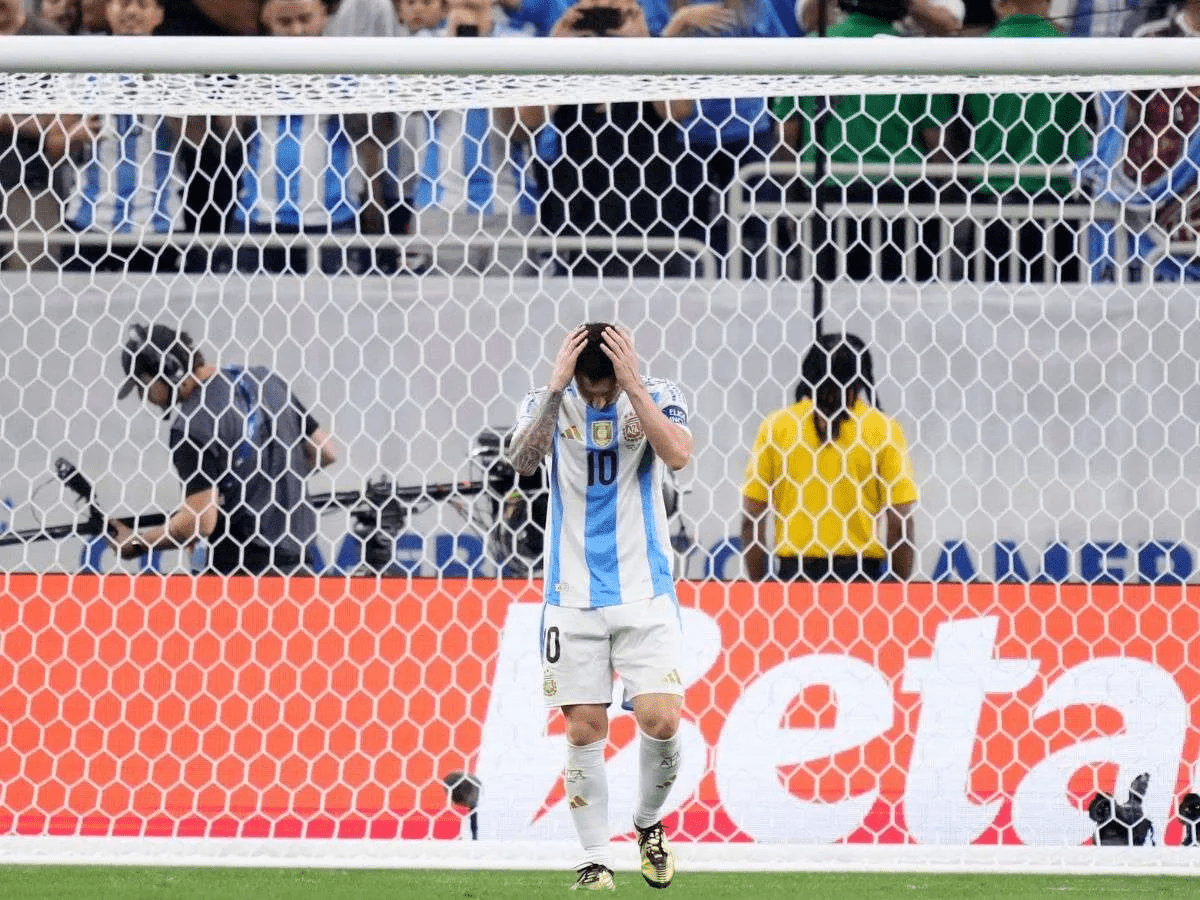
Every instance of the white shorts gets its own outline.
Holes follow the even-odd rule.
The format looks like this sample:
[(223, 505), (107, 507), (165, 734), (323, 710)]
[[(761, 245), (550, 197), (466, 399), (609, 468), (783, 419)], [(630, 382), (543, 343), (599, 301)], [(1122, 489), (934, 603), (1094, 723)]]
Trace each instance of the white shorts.
[(544, 702), (547, 707), (581, 704), (608, 704), (612, 703), (614, 673), (621, 678), (626, 702), (642, 694), (656, 693), (682, 695), (684, 691), (680, 671), (682, 640), (680, 617), (676, 599), (663, 593), (648, 600), (592, 609), (567, 608), (549, 604), (544, 604), (541, 633)]

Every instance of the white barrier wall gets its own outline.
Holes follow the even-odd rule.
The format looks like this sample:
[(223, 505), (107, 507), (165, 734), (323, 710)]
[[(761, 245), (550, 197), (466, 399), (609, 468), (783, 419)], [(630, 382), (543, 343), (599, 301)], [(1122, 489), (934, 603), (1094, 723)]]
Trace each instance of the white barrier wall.
[[(165, 448), (166, 425), (132, 398), (117, 406), (118, 347), (131, 320), (181, 322), (211, 358), (271, 365), (287, 378), (344, 447), (339, 466), (312, 481), (314, 490), (358, 487), (367, 476), (387, 472), (406, 484), (472, 475), (466, 461), (471, 439), (485, 425), (510, 423), (524, 391), (543, 382), (564, 329), (582, 320), (615, 319), (632, 328), (649, 372), (678, 380), (690, 395), (697, 459), (682, 475), (684, 517), (697, 543), (682, 567), (686, 575), (736, 577), (739, 563), (724, 541), (737, 531), (744, 457), (762, 414), (789, 401), (812, 326), (808, 297), (797, 286), (643, 281), (464, 279), (156, 279), (35, 274), (0, 277), (0, 409), (0, 491), (14, 506), (3, 518), (13, 527), (69, 522), (77, 511), (49, 470), (55, 456), (71, 457), (97, 484), (102, 502), (115, 513), (172, 508), (180, 494)], [(925, 578), (1148, 581), (1160, 576), (1200, 581), (1200, 443), (1198, 439), (1200, 320), (1195, 298), (1170, 285), (1131, 296), (1112, 288), (1015, 289), (962, 286), (833, 289), (825, 328), (855, 330), (875, 353), (881, 403), (907, 431), (922, 497), (919, 512), (920, 572)], [(469, 538), (456, 548), (446, 534), (473, 533), (458, 513), (446, 505), (420, 514), (412, 524), (422, 574), (432, 574), (452, 556), (470, 571), (493, 572)], [(81, 541), (0, 549), (0, 566), (35, 570), (79, 568)], [(331, 560), (348, 528), (343, 516), (325, 519), (323, 549)]]

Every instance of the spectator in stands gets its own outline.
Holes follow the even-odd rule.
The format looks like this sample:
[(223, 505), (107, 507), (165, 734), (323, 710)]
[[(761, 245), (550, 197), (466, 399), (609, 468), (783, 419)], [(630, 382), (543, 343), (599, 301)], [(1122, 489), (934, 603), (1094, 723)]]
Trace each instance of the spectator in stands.
[[(236, 185), (236, 174), (242, 167), (241, 146), (232, 116), (190, 115), (183, 119), (179, 153), (179, 169), (186, 174), (182, 220), (182, 229), (207, 233), (222, 232), (232, 214)], [(163, 35), (194, 36), (254, 35), (260, 32), (260, 0), (164, 0), (164, 20), (157, 33)], [(202, 246), (195, 246), (188, 254), (187, 267), (189, 271), (202, 271), (212, 268), (226, 269), (229, 264), (224, 251), (212, 252)], [(85, 28), (88, 18), (87, 5), (95, 0), (80, 0), (84, 5)]]
[(160, 33), (168, 35), (194, 36), (251, 35), (258, 34), (260, 25), (259, 0), (164, 0), (164, 21)]
[[(359, 210), (358, 231), (364, 235), (403, 234), (407, 229), (409, 216), (407, 208), (400, 203), (395, 173), (388, 163), (389, 149), (396, 145), (397, 115), (389, 112), (349, 114), (343, 117), (344, 126), (354, 141), (355, 159), (362, 176), (362, 195), (356, 199)], [(391, 0), (342, 0), (328, 19), (325, 30), (327, 36), (345, 36), (390, 37), (404, 33), (398, 18), (398, 5)], [(397, 254), (394, 248), (382, 244), (375, 252), (377, 265), (382, 254), (389, 262), (380, 268), (393, 271)]]
[[(66, 226), (82, 235), (104, 236), (105, 243), (84, 242), (62, 248), (62, 260), (67, 270), (118, 271), (177, 271), (180, 255), (175, 248), (153, 243), (124, 244), (110, 240), (115, 236), (167, 235), (178, 225), (182, 183), (175, 166), (175, 153), (178, 137), (178, 121), (162, 115), (139, 114), (112, 114), (87, 117), (74, 132), (71, 187), (64, 216)], [(163, 7), (158, 0), (108, 0), (108, 22), (112, 35), (141, 36), (151, 35), (162, 21)]]
[(22, 0), (0, 0), (0, 35), (52, 35), (64, 33), (58, 26), (37, 15), (28, 13)]
[[(545, 164), (542, 195), (538, 210), (539, 224), (549, 234), (640, 237), (676, 234), (687, 213), (686, 198), (674, 182), (675, 167), (680, 151), (677, 123), (693, 113), (695, 103), (684, 100), (524, 106), (517, 111), (521, 131), (537, 143)], [(559, 38), (591, 36), (650, 37), (645, 15), (635, 0), (580, 0), (563, 14), (550, 35)], [(575, 274), (664, 272), (664, 266), (637, 249), (633, 260), (606, 247), (582, 254), (569, 265)], [(666, 272), (673, 275), (679, 264), (668, 261)], [(543, 141), (547, 133), (558, 141)]]
[[(55, 116), (0, 114), (0, 230), (18, 231), (34, 222), (39, 223), (34, 232), (58, 222), (57, 201), (50, 189), (50, 162), (65, 151), (65, 133)], [(58, 27), (34, 15), (27, 14), (22, 0), (0, 0), (0, 35), (55, 35), (63, 33)], [(27, 266), (42, 248), (17, 246), (15, 241), (12, 246), (0, 246), (0, 268)]]
[[(494, 237), (526, 235), (533, 224), (535, 204), (524, 188), (524, 165), (514, 155), (510, 140), (513, 124), (512, 110), (467, 109), (421, 112), (405, 116), (402, 149), (413, 154), (411, 164), (403, 153), (399, 158), (402, 195), (412, 207), (414, 232), (441, 246), (438, 253), (450, 254), (450, 245), (463, 246), (463, 241), (482, 232)], [(434, 32), (446, 37), (483, 38), (519, 35), (496, 0), (447, 0), (445, 21)], [(411, 31), (424, 34), (436, 17), (436, 6), (405, 0), (400, 9)], [(491, 264), (495, 253), (489, 246), (465, 247), (465, 264), (477, 271)], [(522, 267), (524, 250), (515, 246), (499, 255), (501, 265), (511, 270)], [(457, 259), (442, 255), (442, 265), (457, 266)], [(449, 243), (441, 239), (449, 234), (456, 239)]]
[[(1033, 169), (1079, 161), (1091, 153), (1091, 141), (1080, 97), (1072, 94), (977, 94), (966, 97), (965, 108), (972, 135), (972, 161), (997, 166), (1027, 166)], [(1078, 280), (1077, 223), (1061, 220), (1051, 226), (1033, 221), (1019, 227), (1016, 234), (1017, 280)], [(1074, 188), (1067, 176), (1049, 178), (1042, 172), (1032, 172), (1016, 180), (1006, 175), (992, 175), (980, 184), (979, 193), (986, 203), (1013, 204), (1062, 203)], [(999, 23), (988, 33), (988, 37), (1054, 37), (1060, 34), (1047, 17), (1050, 0), (993, 0)], [(985, 279), (1008, 280), (1014, 245), (1013, 227), (1004, 222), (994, 222), (985, 229)]]
[(509, 21), (510, 25), (515, 29), (538, 36), (548, 36), (557, 22), (570, 5), (566, 0), (500, 0), (500, 4)]
[[(757, 582), (772, 576), (784, 581), (879, 581), (886, 573), (903, 581), (911, 577), (915, 559), (915, 533), (912, 516), (918, 495), (902, 426), (877, 408), (872, 358), (861, 339), (848, 333), (821, 337), (806, 353), (794, 404), (769, 414), (759, 428), (745, 473), (741, 532), (746, 578)], [(883, 517), (885, 541), (877, 539), (877, 523)], [(773, 542), (768, 541), (769, 526), (773, 526)]]
[(336, 9), (329, 17), (326, 25), (325, 34), (329, 36), (362, 36), (391, 37), (398, 33), (396, 9), (391, 0), (341, 0)]
[[(895, 21), (897, 30), (905, 34), (929, 36), (944, 36), (957, 34), (968, 20), (968, 11), (964, 0), (909, 0), (903, 6), (903, 14)], [(819, 0), (796, 0), (796, 15), (805, 33), (811, 35), (819, 35)], [(826, 33), (831, 36), (829, 30), (842, 22), (847, 14), (839, 0), (826, 0)], [(985, 3), (986, 11), (990, 13), (990, 3)], [(870, 14), (869, 9), (863, 8), (862, 12)]]
[(83, 35), (108, 34), (107, 0), (79, 0), (80, 16), (80, 23), (77, 33)]
[(1051, 0), (1047, 15), (1064, 35), (1079, 37), (1107, 37), (1130, 36), (1143, 24), (1164, 15), (1173, 4), (1167, 0)]
[[(723, 195), (741, 167), (767, 161), (773, 139), (773, 123), (764, 98), (702, 99), (691, 116), (682, 123), (680, 160), (677, 169), (677, 181), (690, 197), (690, 217), (682, 232), (708, 244), (723, 262), (731, 241), (728, 222), (721, 207)], [(662, 30), (662, 37), (783, 37), (788, 36), (768, 0), (729, 0), (725, 2), (700, 2), (678, 7)], [(754, 221), (740, 241), (753, 250), (765, 243), (765, 225)]]
[(43, 20), (57, 26), (64, 34), (76, 34), (80, 31), (82, 14), (79, 0), (40, 0), (35, 6), (36, 14)]
[[(949, 99), (936, 95), (906, 94), (902, 95), (854, 95), (826, 98), (779, 98), (773, 107), (782, 129), (781, 146), (791, 149), (800, 162), (814, 162), (818, 149), (813, 139), (812, 122), (822, 121), (820, 149), (831, 164), (918, 164), (941, 145), (942, 126), (953, 116)], [(847, 277), (858, 281), (875, 276), (893, 281), (904, 276), (917, 280), (933, 278), (938, 228), (932, 220), (923, 227), (914, 269), (905, 270), (907, 218), (895, 217), (883, 225), (881, 248), (869, 246), (869, 229), (860, 226), (861, 217), (845, 216), (844, 264)], [(833, 213), (847, 204), (864, 205), (930, 203), (935, 199), (935, 189), (929, 180), (886, 175), (834, 175), (821, 195), (827, 211)], [(908, 7), (904, 0), (839, 0), (846, 17), (827, 31), (830, 38), (899, 37), (897, 25)], [(816, 222), (813, 243), (818, 248), (817, 265), (821, 277), (831, 279), (838, 275), (838, 250), (826, 240), (824, 223)]]
[[(1092, 280), (1108, 280), (1115, 276), (1118, 257), (1128, 261), (1130, 281), (1146, 277), (1147, 258), (1166, 242), (1194, 248), (1200, 235), (1200, 142), (1200, 86), (1100, 93), (1097, 97), (1098, 120), (1095, 153), (1082, 167), (1082, 178), (1097, 200), (1118, 205), (1123, 213), (1126, 248), (1118, 255), (1113, 225), (1099, 220), (1088, 225), (1088, 248)], [(1200, 37), (1200, 0), (1190, 0), (1171, 15), (1148, 23), (1136, 31), (1134, 37)], [(1154, 268), (1153, 279), (1200, 281), (1200, 256), (1193, 249), (1164, 255)]]
[[(255, 117), (242, 123), (245, 163), (240, 174), (233, 219), (235, 230), (262, 235), (354, 233), (357, 223), (358, 171), (354, 164), (354, 142), (339, 115), (313, 113)], [(321, 37), (333, 5), (325, 0), (266, 0), (263, 6), (263, 25), (271, 36)], [(288, 246), (242, 246), (237, 251), (237, 266), (240, 271), (303, 274), (308, 266), (308, 248), (283, 241)], [(336, 247), (321, 250), (321, 269), (330, 275), (351, 266), (357, 254)]]
[(410, 36), (440, 36), (444, 27), (446, 15), (446, 0), (395, 0), (394, 8), (400, 28), (398, 33)]

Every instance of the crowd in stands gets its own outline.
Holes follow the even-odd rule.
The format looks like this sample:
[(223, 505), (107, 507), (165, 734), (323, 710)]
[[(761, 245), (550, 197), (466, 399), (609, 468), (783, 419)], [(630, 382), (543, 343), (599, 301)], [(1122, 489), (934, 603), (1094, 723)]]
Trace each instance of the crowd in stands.
[[(827, 216), (789, 232), (796, 245), (818, 246), (813, 269), (825, 276), (929, 279), (965, 274), (972, 246), (984, 247), (982, 280), (1069, 280), (1110, 277), (1116, 256), (1147, 254), (1144, 235), (1122, 249), (1111, 225), (1072, 217), (1070, 201), (1084, 194), (1132, 208), (1180, 241), (1200, 234), (1200, 203), (1195, 202), (1200, 139), (1196, 89), (1136, 93), (945, 96), (893, 95), (644, 101), (367, 115), (299, 114), (282, 116), (0, 115), (0, 231), (73, 233), (49, 263), (77, 270), (304, 272), (395, 272), (422, 266), (422, 257), (399, 251), (386, 237), (509, 236), (503, 250), (475, 245), (464, 248), (464, 265), (481, 268), (498, 261), (514, 272), (531, 263), (519, 240), (525, 235), (676, 238), (709, 249), (723, 267), (735, 247), (750, 255), (780, 237), (778, 221), (759, 215), (735, 222), (723, 213), (727, 192), (754, 163), (759, 174), (745, 186), (757, 203), (798, 201), (834, 211), (887, 205), (938, 210), (938, 204), (969, 203), (976, 218), (1007, 203), (1060, 210), (1051, 223), (993, 217), (976, 237), (924, 217), (917, 224), (896, 215), (884, 223), (886, 249), (872, 247), (863, 222), (834, 227)], [(823, 34), (827, 37), (1137, 35), (1200, 36), (1200, 0), (869, 0), (576, 0), (240, 0), (35, 0), (0, 0), (0, 34), (467, 36), (778, 37)], [(688, 274), (687, 254), (616, 253), (556, 255), (554, 271)], [(999, 166), (993, 174), (948, 182), (908, 170), (845, 172), (846, 167), (953, 161)], [(816, 191), (803, 178), (777, 176), (780, 162), (812, 167), (817, 161), (834, 169)], [(369, 242), (325, 242), (310, 260), (309, 242), (285, 239), (299, 234), (368, 236)], [(30, 265), (17, 238), (0, 247), (0, 266)], [(1191, 275), (1195, 260), (1177, 260), (1158, 276)], [(1043, 168), (1015, 179), (1003, 168), (1018, 165)], [(187, 241), (194, 232), (231, 237), (229, 241)], [(1047, 166), (1069, 166), (1075, 177), (1045, 172)], [(938, 265), (950, 247), (958, 265)]]

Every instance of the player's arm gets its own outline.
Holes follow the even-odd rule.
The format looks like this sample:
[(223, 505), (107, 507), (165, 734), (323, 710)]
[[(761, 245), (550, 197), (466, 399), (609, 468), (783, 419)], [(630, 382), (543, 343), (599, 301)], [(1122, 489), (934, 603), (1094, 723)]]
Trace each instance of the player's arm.
[(886, 508), (884, 513), (886, 544), (889, 555), (889, 570), (893, 576), (900, 580), (906, 581), (911, 577), (915, 559), (915, 527), (913, 513), (917, 501), (911, 501)]
[(604, 331), (602, 350), (612, 359), (617, 383), (626, 394), (638, 416), (647, 439), (660, 459), (674, 471), (684, 468), (691, 459), (694, 443), (692, 433), (683, 425), (673, 421), (659, 408), (642, 381), (632, 337), (625, 329), (610, 327)]
[(683, 468), (691, 461), (694, 443), (693, 436), (687, 428), (671, 420), (659, 408), (640, 379), (632, 390), (625, 390), (641, 423), (647, 439), (660, 459), (675, 472)]
[(766, 578), (768, 571), (767, 536), (767, 502), (743, 496), (741, 535), (745, 576), (749, 581), (761, 581)]
[(574, 377), (575, 364), (586, 342), (587, 332), (583, 326), (579, 326), (568, 334), (555, 359), (550, 382), (539, 406), (518, 425), (507, 452), (507, 458), (517, 472), (524, 476), (533, 474), (550, 449), (558, 419), (564, 391)]

